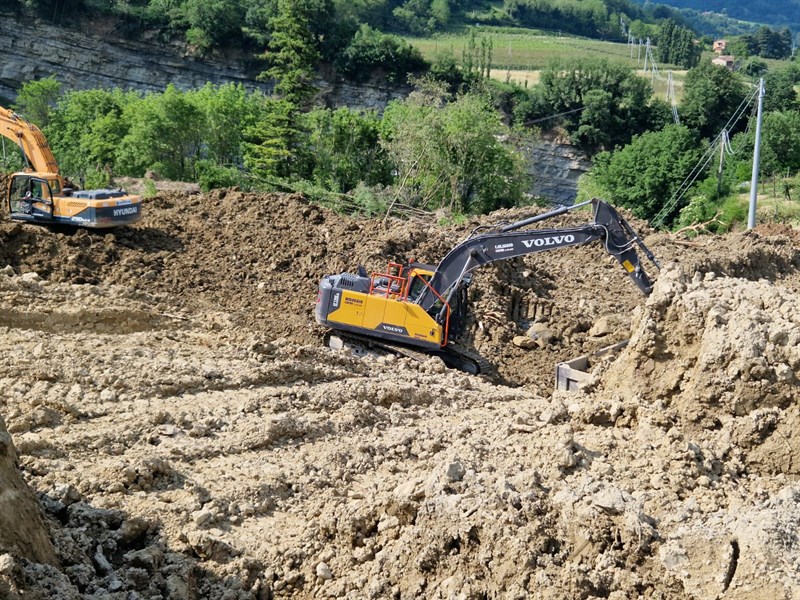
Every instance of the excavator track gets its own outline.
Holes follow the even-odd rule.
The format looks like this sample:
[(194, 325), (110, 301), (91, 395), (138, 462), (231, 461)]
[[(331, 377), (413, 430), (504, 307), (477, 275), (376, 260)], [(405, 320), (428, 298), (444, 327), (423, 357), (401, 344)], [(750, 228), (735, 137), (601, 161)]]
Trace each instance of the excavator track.
[(458, 344), (451, 343), (443, 350), (451, 356), (463, 362), (468, 362), (472, 364), (478, 369), (476, 373), (461, 367), (454, 367), (472, 374), (484, 376), (490, 378), (496, 376), (496, 370), (493, 364), (475, 351)]
[(477, 353), (461, 346), (452, 344), (438, 351), (428, 352), (417, 350), (406, 346), (355, 334), (336, 331), (326, 333), (323, 339), (324, 345), (335, 350), (347, 350), (356, 356), (393, 354), (409, 358), (418, 362), (423, 362), (432, 357), (438, 357), (449, 367), (463, 371), (473, 375), (483, 375), (490, 376), (495, 371), (491, 363)]

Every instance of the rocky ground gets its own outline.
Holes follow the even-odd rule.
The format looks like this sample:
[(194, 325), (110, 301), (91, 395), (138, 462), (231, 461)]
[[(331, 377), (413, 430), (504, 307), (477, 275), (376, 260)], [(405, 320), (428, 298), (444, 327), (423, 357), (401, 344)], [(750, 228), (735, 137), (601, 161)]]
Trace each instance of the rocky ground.
[[(0, 597), (56, 599), (485, 598), (798, 598), (800, 562), (800, 410), (797, 405), (800, 370), (800, 253), (797, 232), (779, 226), (687, 243), (635, 224), (664, 266), (652, 295), (646, 300), (599, 245), (546, 253), (482, 269), (471, 291), (475, 314), (468, 341), (498, 368), (490, 380), (447, 370), (435, 359), (422, 363), (391, 357), (359, 359), (325, 350), (312, 316), (317, 282), (326, 274), (410, 258), (434, 263), (477, 224), (524, 217), (535, 210), (507, 212), (457, 227), (341, 217), (294, 196), (166, 191), (147, 203), (144, 222), (112, 233), (64, 232), (0, 222), (0, 486)], [(556, 363), (629, 338), (625, 350), (592, 363), (593, 374), (581, 392), (552, 391)], [(586, 213), (562, 217), (551, 226), (586, 222)], [(532, 325), (538, 334), (534, 344), (517, 345)]]

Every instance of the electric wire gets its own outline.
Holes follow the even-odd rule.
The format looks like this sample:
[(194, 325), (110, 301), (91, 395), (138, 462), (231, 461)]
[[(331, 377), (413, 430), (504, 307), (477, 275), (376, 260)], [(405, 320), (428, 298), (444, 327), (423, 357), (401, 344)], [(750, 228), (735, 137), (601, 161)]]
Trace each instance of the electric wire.
[(670, 199), (655, 216), (652, 224), (657, 227), (662, 226), (665, 219), (689, 190), (714, 157), (720, 145), (727, 137), (727, 132), (732, 129), (741, 118), (748, 107), (754, 100), (759, 90), (755, 89), (744, 99), (721, 131), (714, 139), (693, 169), (686, 177)]

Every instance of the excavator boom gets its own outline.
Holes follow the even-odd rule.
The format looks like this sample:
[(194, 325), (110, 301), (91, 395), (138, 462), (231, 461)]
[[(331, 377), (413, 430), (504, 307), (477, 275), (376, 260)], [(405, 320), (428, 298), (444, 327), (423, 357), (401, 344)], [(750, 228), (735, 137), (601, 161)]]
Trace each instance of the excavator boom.
[(16, 142), (20, 148), (25, 159), (27, 169), (34, 172), (45, 173), (59, 176), (59, 167), (46, 139), (39, 128), (7, 109), (0, 107), (0, 134)]
[[(580, 245), (599, 240), (603, 243), (606, 251), (617, 259), (644, 294), (649, 294), (652, 284), (643, 269), (633, 245), (637, 243), (654, 263), (654, 258), (622, 216), (610, 205), (598, 199), (569, 207), (565, 207), (512, 224), (501, 227), (498, 231), (469, 238), (451, 250), (438, 266), (431, 284), (432, 290), (420, 298), (420, 302), (427, 310), (436, 302), (434, 291), (445, 297), (467, 273), (482, 265), (539, 252)], [(587, 225), (557, 229), (521, 229), (526, 226), (561, 214), (587, 204), (593, 205), (594, 221)]]

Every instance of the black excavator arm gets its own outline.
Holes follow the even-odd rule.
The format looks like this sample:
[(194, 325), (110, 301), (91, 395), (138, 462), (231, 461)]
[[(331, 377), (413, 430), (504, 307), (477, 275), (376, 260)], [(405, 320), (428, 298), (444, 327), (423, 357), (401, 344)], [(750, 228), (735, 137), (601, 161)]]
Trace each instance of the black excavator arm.
[[(652, 253), (624, 219), (612, 206), (596, 198), (587, 202), (559, 209), (497, 228), (491, 232), (472, 236), (451, 250), (439, 264), (430, 282), (431, 289), (422, 293), (416, 302), (429, 311), (437, 301), (437, 294), (448, 302), (467, 274), (479, 266), (498, 261), (540, 252), (598, 241), (602, 242), (607, 252), (616, 258), (634, 282), (645, 295), (650, 294), (652, 283), (642, 267), (634, 245), (638, 246), (649, 260), (659, 269), (658, 263)], [(555, 229), (521, 229), (527, 226), (553, 217), (587, 204), (593, 205), (594, 222), (585, 225)]]

